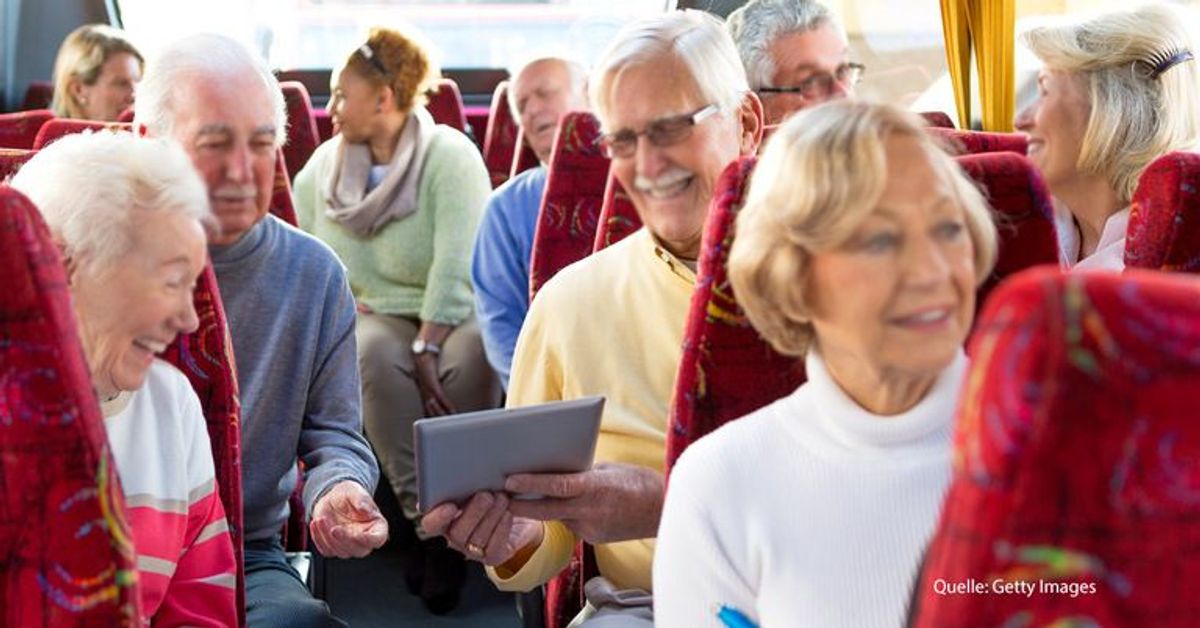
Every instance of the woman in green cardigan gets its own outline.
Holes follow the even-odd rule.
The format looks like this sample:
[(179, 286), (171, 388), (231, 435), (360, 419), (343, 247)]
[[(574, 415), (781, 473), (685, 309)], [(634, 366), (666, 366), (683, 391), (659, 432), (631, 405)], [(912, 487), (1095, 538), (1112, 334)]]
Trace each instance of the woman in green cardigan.
[[(476, 146), (458, 130), (435, 124), (424, 107), (425, 95), (439, 75), (423, 47), (393, 29), (375, 28), (364, 43), (352, 51), (334, 81), (330, 110), (339, 134), (318, 148), (295, 180), (295, 194), (300, 226), (330, 245), (346, 266), (359, 309), (357, 336), (365, 430), (408, 520), (418, 521), (411, 423), (420, 418), (495, 407), (500, 401), (500, 387), (485, 358), (478, 328), (473, 318), (469, 265), (475, 234), (491, 183)], [(438, 538), (422, 541), (406, 563), (406, 582), (432, 612), (447, 612), (456, 605), (464, 573), (461, 557)]]

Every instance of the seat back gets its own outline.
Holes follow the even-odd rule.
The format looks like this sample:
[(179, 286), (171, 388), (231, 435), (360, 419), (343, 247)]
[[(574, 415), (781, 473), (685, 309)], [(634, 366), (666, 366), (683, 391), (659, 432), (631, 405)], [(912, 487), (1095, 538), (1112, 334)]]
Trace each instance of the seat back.
[(1025, 135), (1018, 133), (1002, 133), (962, 130), (929, 126), (925, 130), (939, 139), (950, 153), (960, 155), (999, 152), (1014, 152), (1022, 155), (1026, 155), (1028, 142)]
[(292, 226), (298, 226), (298, 221), (292, 196), (285, 157), (281, 149), (277, 150), (273, 188), (269, 212)]
[[(1055, 268), (1025, 272), (1004, 285), (986, 309), (973, 345), (975, 355), (962, 392), (955, 425), (952, 483), (915, 592), (913, 624), (918, 627), (995, 626), (1193, 626), (1200, 603), (1188, 588), (1200, 578), (1200, 424), (1196, 420), (1200, 391), (1200, 285), (1197, 278), (1150, 272), (1063, 274)], [(1037, 590), (1032, 596), (991, 593), (994, 580), (1032, 582)], [(935, 587), (943, 583), (984, 583), (984, 594), (942, 595)]]
[(427, 108), (435, 122), (450, 126), (462, 132), (467, 133), (467, 124), (464, 105), (459, 88), (453, 80), (448, 78), (443, 78), (438, 83), (435, 89), (430, 92)]
[(4, 182), (7, 178), (14, 174), (17, 170), (22, 165), (34, 156), (37, 151), (29, 150), (0, 148), (0, 183)]
[(124, 500), (72, 313), (65, 274), (59, 254), (42, 219), (30, 201), (8, 186), (0, 186), (0, 268), (5, 284), (0, 293), (0, 487), (0, 626), (139, 626), (134, 555)]
[(537, 155), (524, 139), (524, 133), (523, 129), (518, 128), (516, 139), (516, 145), (509, 175), (510, 178), (514, 177), (524, 171), (539, 166), (539, 161)]
[(68, 135), (90, 131), (110, 130), (114, 131), (133, 132), (131, 123), (111, 122), (62, 118), (56, 118), (47, 121), (38, 131), (32, 149), (39, 150), (56, 140)]
[(517, 145), (518, 125), (507, 102), (508, 81), (501, 81), (494, 90), (489, 110), (489, 116), (482, 146), (483, 157), (494, 189), (509, 178)]
[(287, 120), (287, 140), (283, 148), (289, 180), (294, 180), (295, 176), (304, 166), (319, 144), (318, 133), (309, 94), (303, 83), (296, 81), (284, 81), (279, 84), (286, 102)]
[(605, 181), (608, 175), (609, 162), (596, 143), (600, 127), (594, 115), (584, 110), (565, 113), (560, 121), (548, 167), (547, 180), (533, 240), (530, 265), (530, 300), (534, 297), (541, 286), (562, 268), (590, 254), (603, 201)]
[(1052, 219), (1052, 203), (1050, 194), (1036, 168), (1024, 156), (1009, 152), (998, 152), (957, 157), (958, 163), (983, 189), (996, 217), (998, 241), (998, 255), (993, 271), (977, 291), (976, 310), (981, 312), (985, 300), (1000, 282), (1019, 271), (1041, 264), (1058, 265), (1057, 238)]
[(48, 109), (52, 103), (54, 87), (52, 82), (46, 81), (31, 81), (26, 89), (20, 111), (28, 111), (38, 109)]
[(47, 109), (35, 109), (6, 114), (0, 114), (0, 148), (32, 149), (39, 131), (46, 122), (55, 118), (55, 114)]
[(956, 129), (956, 126), (950, 116), (944, 112), (940, 111), (930, 111), (928, 112), (920, 112), (919, 114), (925, 121), (929, 127), (952, 129)]
[(1188, 152), (1173, 152), (1157, 159), (1144, 171), (1133, 196), (1124, 257), (1127, 268), (1139, 268), (1192, 273), (1200, 272), (1200, 154)]
[(745, 415), (791, 393), (806, 380), (803, 360), (777, 353), (750, 324), (729, 283), (727, 269), (729, 251), (735, 236), (736, 217), (742, 206), (744, 191), (757, 158), (751, 156), (742, 158), (728, 166), (720, 177), (706, 224), (698, 263), (696, 288), (693, 294), (684, 333), (683, 353), (676, 382), (667, 435), (667, 465), (668, 473), (680, 454), (693, 442), (729, 421)]
[(619, 241), (641, 228), (642, 224), (636, 209), (627, 193), (611, 171), (606, 184), (603, 204), (593, 245), (593, 252), (598, 251)]
[(314, 110), (314, 120), (318, 133), (318, 145), (332, 138), (334, 134), (333, 123), (330, 113), (327, 109), (322, 108)]
[(225, 511), (237, 565), (237, 605), (240, 620), (244, 623), (243, 506), (242, 497), (240, 437), (240, 411), (235, 363), (231, 340), (215, 274), (210, 262), (200, 276), (194, 294), (194, 303), (199, 325), (195, 332), (178, 336), (161, 357), (175, 366), (188, 378), (202, 406), (211, 445), (220, 498)]

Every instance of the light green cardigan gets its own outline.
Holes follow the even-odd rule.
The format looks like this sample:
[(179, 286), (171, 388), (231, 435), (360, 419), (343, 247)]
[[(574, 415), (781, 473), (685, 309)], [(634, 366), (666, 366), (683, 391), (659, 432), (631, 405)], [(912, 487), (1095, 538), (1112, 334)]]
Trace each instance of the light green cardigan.
[(326, 202), (322, 191), (335, 168), (336, 142), (329, 141), (319, 146), (293, 183), (299, 226), (328, 244), (346, 265), (353, 293), (359, 301), (379, 313), (418, 317), (423, 321), (458, 326), (472, 314), (473, 299), (470, 281), (470, 260), (476, 232), (490, 188), (489, 177), (479, 151), (464, 134), (439, 124), (433, 132), (418, 185), (417, 210), (405, 218), (392, 222), (371, 238), (359, 238), (325, 215)]

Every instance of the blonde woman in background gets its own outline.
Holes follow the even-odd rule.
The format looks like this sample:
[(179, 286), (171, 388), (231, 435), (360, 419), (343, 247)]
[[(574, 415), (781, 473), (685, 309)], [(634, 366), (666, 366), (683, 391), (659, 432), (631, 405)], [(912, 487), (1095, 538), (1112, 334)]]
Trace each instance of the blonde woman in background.
[(57, 55), (53, 74), (54, 90), (51, 108), (60, 117), (106, 121), (116, 121), (122, 112), (133, 105), (135, 85), (140, 81), (144, 65), (144, 58), (121, 30), (98, 24), (88, 24), (78, 28), (65, 39)]
[(1017, 115), (1015, 126), (1029, 137), (1028, 156), (1043, 176), (1055, 200), (1055, 220), (1060, 246), (1060, 262), (1064, 268), (1122, 270), (1130, 203), (1140, 175), (1153, 160), (1169, 152), (1200, 149), (1200, 50), (1189, 27), (1189, 16), (1166, 5), (1148, 5), (1137, 10), (1108, 13), (1074, 24), (1038, 27), (1023, 34), (1020, 39), (1044, 63), (1038, 77), (1038, 100)]

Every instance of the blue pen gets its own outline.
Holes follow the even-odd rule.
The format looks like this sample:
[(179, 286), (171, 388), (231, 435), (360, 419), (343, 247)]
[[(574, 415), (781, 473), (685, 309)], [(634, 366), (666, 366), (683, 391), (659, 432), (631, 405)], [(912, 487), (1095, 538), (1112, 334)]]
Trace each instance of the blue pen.
[(721, 605), (717, 613), (717, 618), (728, 628), (758, 628), (758, 626), (743, 613), (735, 608), (727, 605)]

